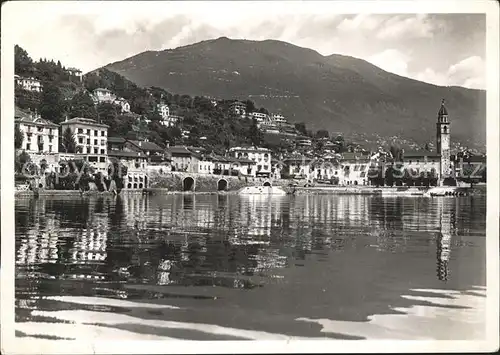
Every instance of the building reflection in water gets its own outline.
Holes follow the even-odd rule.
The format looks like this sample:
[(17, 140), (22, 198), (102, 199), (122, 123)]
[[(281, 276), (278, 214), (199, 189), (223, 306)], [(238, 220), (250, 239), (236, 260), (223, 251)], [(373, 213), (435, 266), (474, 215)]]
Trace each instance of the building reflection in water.
[(452, 221), (455, 214), (446, 204), (447, 200), (441, 198), (438, 202), (438, 210), (440, 214), (440, 219), (438, 236), (436, 242), (437, 277), (441, 281), (448, 281), (450, 276), (449, 266), (449, 262), (451, 254), (452, 228), (456, 224)]

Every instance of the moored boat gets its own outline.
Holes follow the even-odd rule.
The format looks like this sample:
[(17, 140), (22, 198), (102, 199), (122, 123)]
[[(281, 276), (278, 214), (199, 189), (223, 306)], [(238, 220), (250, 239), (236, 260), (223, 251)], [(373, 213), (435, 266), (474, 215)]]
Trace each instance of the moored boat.
[(239, 193), (241, 195), (286, 195), (286, 191), (280, 187), (272, 186), (248, 186), (250, 187), (245, 187), (240, 190)]

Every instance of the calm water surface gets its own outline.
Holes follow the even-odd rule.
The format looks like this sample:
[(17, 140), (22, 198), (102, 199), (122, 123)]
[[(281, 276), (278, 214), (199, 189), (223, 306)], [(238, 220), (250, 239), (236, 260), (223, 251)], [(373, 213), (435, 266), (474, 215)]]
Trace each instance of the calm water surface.
[(356, 196), (328, 196), (242, 197), (231, 195), (179, 195), (162, 196), (83, 197), (22, 199), (16, 200), (16, 335), (31, 339), (75, 339), (96, 337), (138, 339), (186, 339), (190, 340), (316, 338), (357, 339), (460, 339), (484, 337), (486, 199), (478, 197), (444, 198), (416, 198)]

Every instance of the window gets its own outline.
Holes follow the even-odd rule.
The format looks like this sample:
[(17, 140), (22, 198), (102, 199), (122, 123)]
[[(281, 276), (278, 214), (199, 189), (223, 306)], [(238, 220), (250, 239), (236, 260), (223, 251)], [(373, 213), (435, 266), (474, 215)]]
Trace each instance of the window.
[(99, 162), (104, 163), (106, 160), (106, 158), (104, 157), (100, 157), (99, 160)]
[(49, 147), (49, 152), (52, 152), (52, 145), (47, 146)]
[(91, 130), (89, 129), (86, 130), (86, 131), (89, 136), (91, 134)]
[(101, 131), (101, 136), (104, 136), (105, 135), (105, 131)]
[(268, 170), (269, 169), (269, 165), (264, 165), (263, 168), (264, 170)]
[(98, 145), (98, 140), (96, 139), (94, 139), (94, 145)]
[(98, 148), (95, 147), (94, 150), (94, 154), (98, 154)]
[(83, 133), (83, 129), (82, 128), (78, 128), (78, 133), (81, 134)]
[(94, 156), (89, 156), (88, 159), (89, 162), (96, 162), (98, 161), (98, 157)]
[(31, 150), (30, 145), (28, 142), (26, 145), (26, 150)]
[(83, 138), (81, 137), (78, 138), (78, 143), (81, 144), (83, 144)]
[(51, 136), (49, 136), (49, 142), (52, 143), (53, 137)]
[(87, 139), (87, 144), (91, 144), (91, 140), (89, 139)]
[(98, 136), (98, 130), (94, 130), (94, 135), (97, 136)]
[(43, 131), (43, 127), (39, 127), (37, 128), (38, 132), (42, 132)]
[(101, 149), (100, 152), (100, 154), (106, 154), (105, 151), (105, 149)]

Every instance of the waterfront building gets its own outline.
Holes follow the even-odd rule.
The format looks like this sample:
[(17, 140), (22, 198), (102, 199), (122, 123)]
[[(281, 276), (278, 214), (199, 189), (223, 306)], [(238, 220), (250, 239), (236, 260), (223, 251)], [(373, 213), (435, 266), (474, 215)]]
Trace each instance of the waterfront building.
[(314, 159), (301, 155), (292, 155), (284, 159), (284, 167), (282, 175), (286, 175), (292, 178), (302, 178), (309, 179), (311, 176), (311, 163)]
[(24, 90), (30, 91), (33, 92), (42, 92), (43, 86), (40, 80), (30, 77), (29, 78), (18, 76), (20, 75), (15, 75), (15, 80), (16, 86)]
[(124, 179), (124, 188), (128, 189), (147, 188), (148, 186), (148, 176), (147, 172), (148, 160), (148, 156), (142, 152), (138, 152), (118, 150), (110, 150), (108, 153), (108, 159), (109, 163), (119, 162), (127, 168), (127, 175)]
[(180, 171), (197, 173), (199, 166), (199, 160), (201, 159), (201, 155), (190, 150), (183, 146), (174, 146), (166, 149), (171, 158), (172, 164), (172, 171)]
[(411, 175), (415, 177), (424, 174), (428, 174), (429, 177), (434, 176), (439, 180), (440, 176), (440, 163), (441, 159), (440, 155), (435, 153), (423, 150), (417, 151), (407, 151), (409, 152), (403, 150), (403, 167), (409, 171)]
[(272, 159), (270, 150), (266, 148), (252, 147), (234, 147), (229, 149), (228, 155), (235, 158), (239, 159), (241, 158), (251, 160), (255, 162), (256, 166), (255, 176), (264, 176), (269, 177), (271, 174), (271, 161)]
[(23, 140), (21, 148), (23, 150), (30, 154), (54, 154), (58, 153), (59, 143), (59, 125), (44, 119), (37, 113), (26, 113), (15, 106), (15, 123), (19, 128), (23, 136)]
[(69, 128), (75, 139), (77, 155), (86, 161), (99, 172), (100, 172), (107, 176), (107, 136), (108, 126), (104, 124), (98, 123), (93, 119), (76, 117), (65, 121), (61, 123), (61, 130), (63, 135), (66, 129)]
[(339, 184), (344, 185), (369, 185), (368, 172), (369, 168), (372, 162), (370, 156), (362, 153), (353, 153), (347, 152), (342, 154), (342, 158), (341, 163), (342, 172), (339, 178)]
[(453, 166), (450, 157), (450, 144), (451, 146), (450, 137), (450, 123), (447, 110), (445, 106), (445, 100), (443, 99), (441, 103), (441, 106), (438, 112), (438, 119), (436, 125), (436, 142), (437, 152), (440, 157), (440, 176), (439, 180), (441, 185), (444, 179), (451, 176), (453, 171)]

